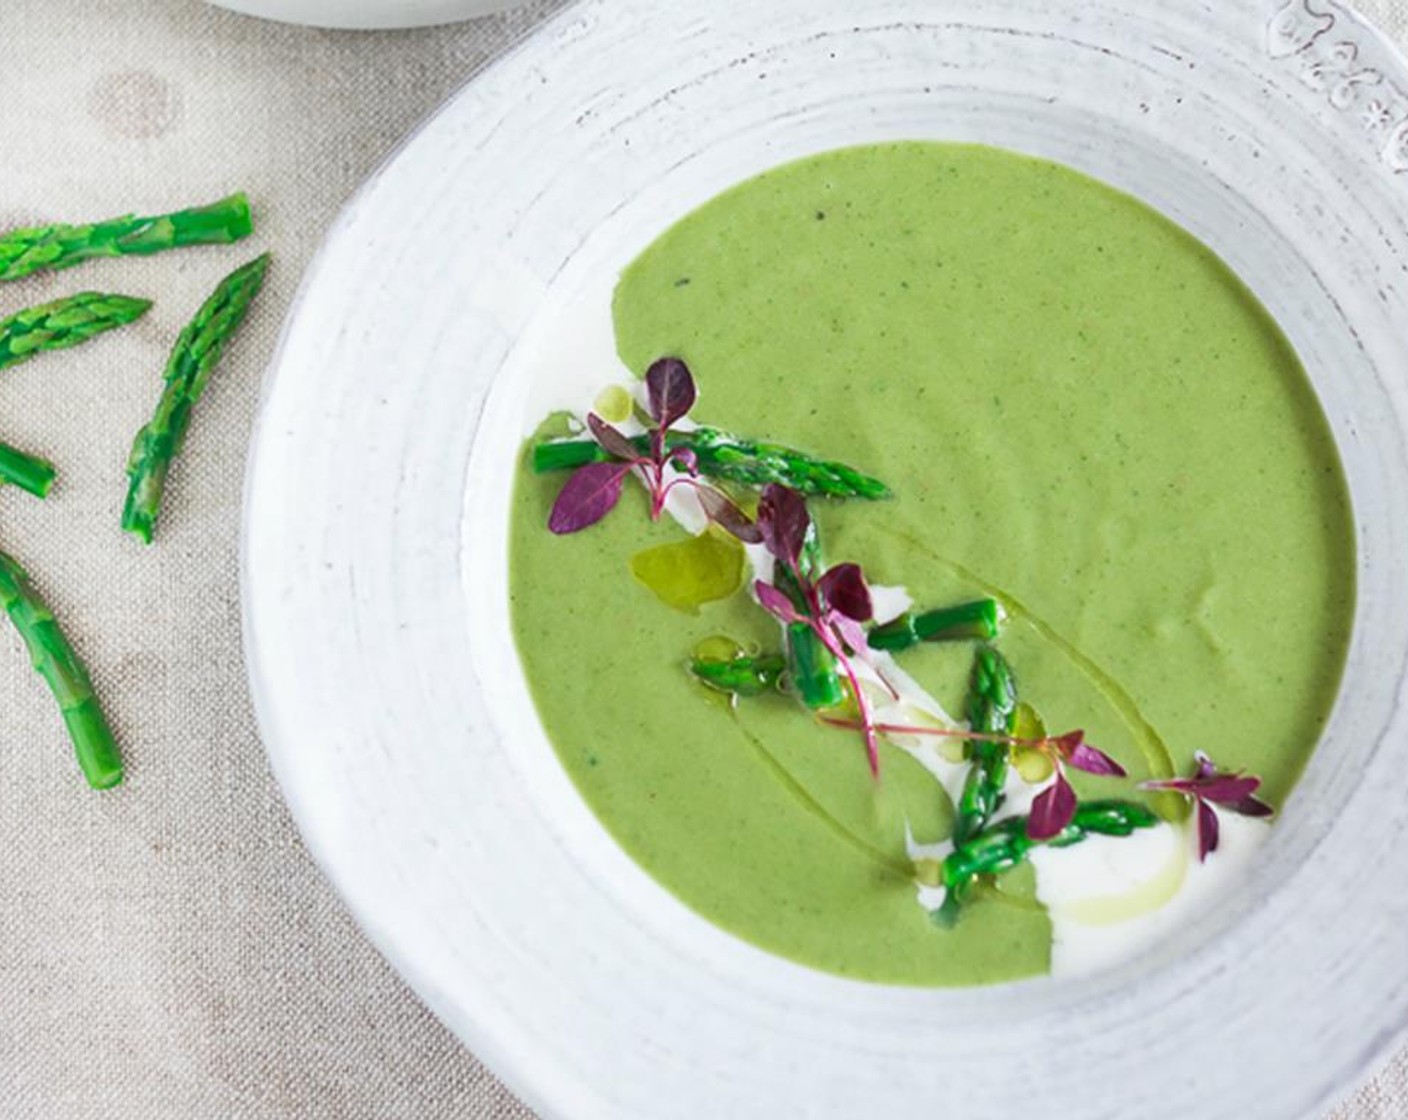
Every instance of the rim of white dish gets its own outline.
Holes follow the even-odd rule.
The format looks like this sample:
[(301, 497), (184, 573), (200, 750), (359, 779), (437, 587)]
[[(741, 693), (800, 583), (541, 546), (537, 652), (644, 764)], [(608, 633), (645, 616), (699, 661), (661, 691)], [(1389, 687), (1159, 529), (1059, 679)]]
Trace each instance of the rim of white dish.
[[(414, 133), (366, 184), (330, 231), (295, 298), (264, 388), (264, 400), (248, 467), (244, 534), (241, 542), (245, 640), (252, 690), (271, 763), (308, 846), (364, 929), (432, 1009), (528, 1102), (546, 1116), (751, 1116), (754, 1101), (774, 1115), (855, 1115), (855, 1108), (914, 1103), (903, 1094), (935, 1083), (928, 1067), (891, 1102), (852, 1067), (832, 1068), (829, 1062), (858, 1061), (893, 1075), (895, 1059), (910, 1049), (898, 1035), (878, 1050), (861, 1026), (878, 1031), (896, 1021), (919, 1032), (960, 1017), (966, 1033), (991, 1039), (1006, 1031), (1026, 1032), (1035, 1045), (1062, 1006), (1094, 1026), (1127, 1023), (1109, 1009), (1132, 998), (1127, 974), (1079, 985), (1079, 995), (1054, 999), (1040, 981), (979, 992), (915, 992), (853, 984), (821, 976), (745, 947), (687, 913), (605, 841), (584, 861), (599, 872), (603, 867), (629, 884), (617, 898), (615, 881), (575, 883), (588, 899), (599, 887), (603, 914), (619, 922), (625, 915), (618, 907), (648, 897), (652, 915), (639, 942), (639, 965), (653, 967), (671, 957), (671, 936), (690, 938), (704, 960), (703, 978), (721, 984), (717, 1001), (703, 1001), (690, 1017), (705, 1027), (728, 1024), (747, 1042), (679, 1054), (649, 1038), (656, 1025), (639, 1019), (653, 1007), (636, 992), (632, 1021), (601, 1027), (563, 986), (584, 979), (579, 973), (527, 988), (519, 950), (543, 950), (541, 931), (526, 925), (515, 932), (492, 924), (501, 913), (466, 908), (455, 915), (471, 923), (461, 931), (434, 928), (446, 915), (425, 909), (427, 887), (461, 884), (457, 873), (471, 864), (452, 861), (433, 810), (464, 808), (450, 792), (436, 789), (440, 771), (415, 771), (424, 758), (378, 759), (377, 768), (358, 775), (362, 790), (391, 804), (399, 799), (404, 815), (385, 836), (385, 823), (356, 816), (371, 807), (353, 792), (344, 767), (360, 764), (358, 751), (386, 751), (387, 737), (415, 731), (396, 721), (428, 703), (457, 703), (453, 687), (428, 676), (387, 710), (371, 712), (368, 697), (406, 682), (374, 675), (386, 666), (333, 664), (342, 651), (328, 648), (333, 639), (349, 640), (367, 608), (382, 597), (402, 611), (400, 624), (419, 639), (424, 634), (455, 634), (454, 622), (438, 612), (445, 603), (425, 605), (405, 596), (404, 582), (444, 573), (425, 557), (444, 549), (443, 531), (398, 521), (398, 495), (413, 496), (426, 463), (411, 456), (399, 460), (400, 477), (380, 495), (393, 503), (385, 509), (350, 506), (365, 484), (369, 491), (387, 480), (350, 478), (358, 472), (354, 452), (367, 452), (368, 462), (381, 462), (376, 423), (349, 410), (394, 411), (396, 394), (411, 392), (413, 377), (405, 385), (365, 381), (361, 397), (340, 396), (316, 355), (348, 359), (352, 369), (365, 327), (347, 318), (356, 302), (331, 296), (343, 277), (339, 270), (360, 254), (381, 254), (390, 274), (407, 263), (395, 257), (402, 247), (377, 212), (404, 186), (418, 201), (468, 170), (470, 164), (451, 165), (436, 144), (471, 148), (493, 141), (498, 125), (485, 123), (533, 82), (571, 81), (571, 67), (601, 53), (603, 43), (626, 58), (640, 58), (651, 33), (690, 38), (697, 55), (720, 55), (723, 27), (738, 34), (733, 53), (745, 64), (757, 59), (763, 21), (785, 33), (815, 23), (836, 33), (838, 49), (874, 50), (886, 34), (901, 40), (937, 27), (962, 35), (1003, 34), (998, 16), (1021, 22), (1068, 18), (1070, 8), (1083, 9), (1076, 20), (1098, 44), (1102, 20), (1209, 38), (1219, 31), (1262, 30), (1278, 11), (1301, 7), (1270, 0), (1262, 12), (1227, 14), (1200, 0), (1161, 4), (1157, 13), (1134, 13), (1119, 1), (1015, 5), (1008, 0), (884, 0), (866, 12), (866, 20), (840, 19), (839, 6), (789, 0), (755, 15), (742, 0), (720, 2), (707, 19), (693, 17), (691, 4), (583, 0), (554, 18), (466, 87)], [(1328, 181), (1374, 187), (1375, 196), (1355, 215), (1367, 237), (1381, 236), (1391, 263), (1402, 263), (1408, 231), (1381, 206), (1385, 184), (1408, 158), (1394, 145), (1408, 143), (1408, 124), (1390, 124), (1388, 139), (1370, 144), (1347, 113), (1369, 109), (1364, 88), (1373, 72), (1393, 114), (1408, 122), (1408, 66), (1370, 26), (1332, 0), (1310, 3), (1310, 11), (1334, 21), (1327, 48), (1344, 41), (1354, 47), (1345, 71), (1317, 88), (1307, 68), (1319, 55), (1289, 54), (1289, 67), (1266, 63), (1265, 94), (1303, 115), (1284, 124), (1327, 146)], [(1267, 1028), (1267, 1006), (1275, 994), (1247, 990), (1266, 978), (1265, 965), (1253, 958), (1229, 970), (1228, 952), (1248, 946), (1251, 929), (1280, 935), (1277, 922), (1293, 917), (1308, 900), (1306, 877), (1324, 873), (1326, 853), (1346, 830), (1318, 803), (1298, 794), (1286, 814), (1295, 813), (1296, 835), (1285, 846), (1306, 863), (1305, 870), (1283, 869), (1266, 893), (1223, 923), (1232, 925), (1218, 941), (1194, 945), (1185, 967), (1159, 967), (1139, 987), (1148, 999), (1200, 999), (1188, 993), (1215, 979), (1222, 986), (1216, 998), (1202, 999), (1207, 1016)], [(1326, 1103), (1404, 1033), (1408, 968), (1383, 969), (1376, 1003), (1365, 1005), (1362, 1023), (1326, 1022), (1319, 1066), (1293, 1047), (1282, 1072), (1291, 1084), (1272, 1107), (1303, 1111)], [(1323, 750), (1306, 782), (1330, 791), (1319, 801), (1384, 811), (1383, 822), (1361, 829), (1363, 842), (1401, 839), (1408, 833), (1401, 810), (1364, 783), (1329, 775)], [(1380, 324), (1396, 317), (1401, 321), (1405, 298), (1388, 278), (1377, 292), (1381, 305), (1351, 309), (1364, 331), (1352, 331), (1366, 361), (1378, 368), (1391, 366)], [(755, 1025), (769, 1012), (762, 999), (776, 995), (770, 984), (796, 998), (801, 1011), (843, 1005), (858, 1016), (853, 1023), (825, 1022), (826, 1037), (817, 1037), (804, 1016), (793, 1015), (797, 1038)], [(1359, 749), (1365, 767), (1372, 763), (1380, 777), (1389, 763), (1403, 760), (1403, 725), (1395, 709), (1403, 681), (1384, 682), (1391, 694), (1379, 698), (1394, 709), (1384, 720), (1377, 743)], [(360, 438), (344, 447), (343, 479), (329, 486), (331, 463), (300, 459), (300, 436), (351, 433)], [(613, 1066), (586, 1036), (603, 1029), (618, 1030), (617, 1041), (661, 1046), (648, 1068), (632, 1061)], [(1335, 353), (1334, 345), (1308, 333), (1314, 315), (1299, 327), (1285, 305), (1253, 284), (1313, 368), (1314, 355)], [(1138, 62), (1162, 81), (1187, 62), (1194, 70), (1204, 62), (1152, 37)], [(1368, 632), (1401, 625), (1405, 612), (1387, 601), (1360, 604), (1359, 657), (1375, 651), (1364, 646)], [(1146, 1100), (1166, 1102), (1169, 1115), (1200, 1097), (1174, 1069)], [(1403, 929), (1404, 902), (1349, 895), (1349, 903), (1388, 927)], [(601, 104), (532, 106), (543, 115), (522, 123), (537, 128), (563, 115), (587, 121), (613, 107)], [(1051, 1117), (1103, 1117), (1114, 1097), (1046, 1103)], [(926, 1100), (955, 1108), (993, 1107), (981, 1086), (948, 1088)], [(1314, 912), (1327, 929), (1298, 933), (1302, 964), (1314, 958), (1304, 942), (1338, 938), (1337, 944), (1358, 946), (1327, 912)], [(658, 112), (663, 102), (688, 120), (690, 84), (684, 83), (635, 108), (636, 115)], [(1385, 383), (1394, 407), (1379, 425), (1401, 443), (1405, 386)], [(1235, 1087), (1205, 1103), (1204, 1116), (1248, 1115)], [(653, 992), (660, 1024), (687, 1034), (692, 1024), (670, 1005), (669, 992)], [(564, 1020), (540, 999), (525, 1010), (509, 1005), (514, 994), (532, 991), (538, 998), (561, 991)], [(1349, 412), (1369, 446), (1363, 468), (1377, 463), (1370, 451), (1380, 450), (1372, 418)], [(1208, 48), (1213, 69), (1248, 65), (1235, 44), (1222, 54)], [(469, 315), (513, 314), (513, 295), (501, 295), (498, 306), (467, 304)], [(1396, 526), (1402, 512), (1388, 495), (1375, 495), (1369, 505)], [(1250, 1052), (1242, 1075), (1252, 1079), (1269, 1075), (1266, 1054)], [(1218, 1063), (1206, 1042), (1189, 1034), (1188, 1059)], [(355, 521), (361, 555), (350, 555), (336, 527)], [(495, 260), (497, 286), (511, 288), (521, 279), (504, 260)], [(630, 971), (591, 957), (610, 981), (630, 985)], [(1211, 241), (1244, 276), (1257, 269), (1215, 238)], [(1384, 247), (1365, 249), (1353, 262), (1318, 262), (1369, 269)], [(578, 964), (587, 929), (558, 943)], [(1401, 573), (1406, 567), (1401, 548), (1371, 554)], [(1343, 965), (1341, 979), (1362, 981), (1366, 960), (1351, 960)], [(1249, 232), (1249, 244), (1272, 252), (1274, 230)], [(390, 837), (417, 859), (397, 865), (387, 854)], [(773, 1056), (772, 1074), (760, 1082), (755, 1047)], [(510, 782), (520, 774), (513, 767), (485, 775), (485, 783)], [(1401, 448), (1383, 446), (1388, 466), (1402, 475)], [(478, 972), (468, 976), (462, 944), (473, 944)], [(1284, 160), (1295, 154), (1288, 136), (1286, 149), (1266, 149), (1268, 160)], [(1024, 1056), (1024, 1064), (1050, 1074), (1040, 1051)], [(722, 1079), (734, 1076), (751, 1094), (745, 1102)], [(1097, 1054), (1107, 1073), (1121, 1068), (1114, 1053)], [(312, 620), (328, 625), (326, 638), (299, 626)], [(820, 1079), (822, 1095), (804, 1089), (797, 1078)], [(1343, 421), (1335, 426), (1343, 453), (1363, 450), (1347, 446)], [(553, 949), (531, 962), (551, 973)], [(1293, 1041), (1297, 1024), (1283, 1019), (1283, 1039)], [(334, 591), (314, 587), (326, 574), (338, 584)], [(577, 813), (577, 821), (591, 820), (582, 806), (556, 808)], [(544, 912), (560, 918), (552, 899), (540, 899)], [(1358, 884), (1370, 881), (1353, 868), (1343, 876)], [(1362, 515), (1367, 492), (1357, 488), (1354, 500)], [(1342, 702), (1331, 728), (1349, 721)], [(1042, 1017), (1023, 1019), (1028, 1006), (1044, 1008)], [(1170, 214), (1203, 235), (1188, 215)], [(571, 791), (559, 773), (556, 797)], [(582, 1052), (600, 1063), (594, 1069), (582, 1065)], [(1408, 178), (1399, 177), (1393, 186), (1408, 192)], [(942, 52), (944, 45), (925, 40), (926, 49)], [(795, 1063), (827, 1062), (819, 1071)], [(784, 1091), (781, 1099), (765, 1100), (775, 1088)], [(1241, 102), (1227, 105), (1234, 122)], [(1211, 160), (1205, 170), (1216, 176), (1218, 160)], [(784, 65), (786, 52), (767, 57)], [(449, 284), (465, 279), (450, 269)], [(862, 71), (874, 58), (857, 57)], [(1155, 61), (1148, 51), (1161, 53), (1168, 62)], [(597, 91), (609, 103), (609, 87)]]
[(345, 30), (378, 30), (419, 28), (459, 22), (502, 11), (527, 0), (206, 0), (213, 5), (236, 13), (279, 22)]

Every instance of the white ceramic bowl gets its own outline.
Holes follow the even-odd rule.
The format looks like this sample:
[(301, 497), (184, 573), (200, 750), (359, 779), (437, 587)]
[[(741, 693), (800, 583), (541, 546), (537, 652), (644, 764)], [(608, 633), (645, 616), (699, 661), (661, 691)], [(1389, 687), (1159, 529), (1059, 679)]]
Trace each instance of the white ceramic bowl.
[[(560, 15), (446, 106), (359, 194), (308, 274), (270, 377), (249, 478), (243, 578), (252, 684), (271, 760), (309, 844), (370, 935), (441, 1017), (546, 1117), (670, 1119), (920, 1116), (1257, 1120), (1313, 1116), (1402, 1031), (1408, 1011), (1408, 738), (1402, 702), (1408, 649), (1408, 66), (1368, 28), (1333, 0), (1164, 0), (772, 0), (586, 0)], [(1358, 515), (1360, 603), (1346, 684), (1320, 748), (1243, 895), (1133, 967), (1095, 978), (963, 991), (902, 990), (841, 980), (782, 961), (731, 938), (686, 910), (618, 851), (574, 792), (540, 730), (509, 642), (504, 545), (509, 480), (527, 393), (513, 371), (562, 338), (566, 310), (684, 212), (735, 182), (796, 155), (899, 136), (983, 141), (1059, 160), (1142, 197), (1213, 246), (1266, 302), (1307, 364), (1341, 448)]]
[(418, 27), (461, 21), (513, 7), (523, 0), (207, 0), (217, 6), (241, 13), (279, 21), (332, 28), (361, 30)]

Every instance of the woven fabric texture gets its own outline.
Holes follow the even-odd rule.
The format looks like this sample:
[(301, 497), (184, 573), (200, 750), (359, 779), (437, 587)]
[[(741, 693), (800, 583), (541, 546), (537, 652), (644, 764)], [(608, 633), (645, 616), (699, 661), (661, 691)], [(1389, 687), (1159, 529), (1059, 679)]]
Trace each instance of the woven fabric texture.
[[(126, 750), (129, 784), (101, 797), (83, 788), (51, 702), (8, 625), (0, 633), (0, 1115), (9, 1120), (515, 1120), (531, 1115), (424, 1009), (364, 939), (305, 852), (269, 774), (248, 699), (241, 652), (237, 564), (242, 473), (262, 372), (299, 276), (341, 204), (409, 129), (476, 71), (559, 5), (553, 0), (455, 27), (367, 35), (266, 24), (184, 0), (2, 0), (0, 34), (9, 62), (0, 78), (0, 149), (8, 153), (0, 191), (0, 228), (141, 209), (153, 213), (247, 189), (258, 205), (258, 234), (238, 247), (197, 249), (25, 280), (0, 290), (0, 314), (88, 287), (158, 298), (141, 322), (70, 352), (0, 373), (0, 432), (6, 441), (54, 459), (62, 476), (48, 503), (0, 492), (0, 541), (25, 564), (86, 657)], [(156, 547), (145, 549), (117, 531), (129, 442), (154, 405), (165, 355), (175, 334), (221, 275), (264, 248), (276, 251), (267, 289), (197, 410), (186, 453), (174, 471)], [(1334, 1112), (1333, 1120), (1399, 1120), (1408, 1115), (1408, 1053)], [(1401, 40), (1408, 37), (1406, 0), (1365, 0), (1364, 9)]]

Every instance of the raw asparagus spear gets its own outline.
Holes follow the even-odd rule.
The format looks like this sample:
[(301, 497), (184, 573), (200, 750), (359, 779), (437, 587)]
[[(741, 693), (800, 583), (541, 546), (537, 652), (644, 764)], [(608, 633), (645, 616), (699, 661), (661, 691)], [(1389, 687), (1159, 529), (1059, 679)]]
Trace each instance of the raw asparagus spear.
[[(960, 799), (953, 837), (954, 846), (961, 847), (981, 831), (1001, 802), (1007, 774), (1009, 751), (1006, 743), (974, 741), (971, 748), (971, 765)], [(971, 677), (968, 701), (968, 715), (971, 731), (987, 735), (1010, 736), (1016, 713), (1016, 687), (1011, 671), (1004, 657), (992, 646), (983, 646), (977, 651)]]
[(75, 749), (79, 764), (92, 789), (109, 789), (121, 783), (123, 776), (121, 758), (113, 736), (95, 696), (88, 674), (47, 608), (34, 591), (24, 570), (13, 558), (0, 551), (0, 607), (4, 607), (27, 646), (35, 669), (44, 677), (56, 699)]
[[(1028, 837), (1028, 818), (1022, 817), (1005, 820), (959, 844), (943, 863), (941, 878), (947, 892), (943, 905), (931, 915), (937, 924), (952, 927), (970, 887), (980, 876), (997, 874), (1017, 866), (1038, 843)], [(1125, 837), (1137, 830), (1152, 827), (1159, 823), (1159, 817), (1146, 807), (1134, 802), (1107, 800), (1080, 804), (1069, 826), (1045, 844), (1054, 847), (1065, 847), (1079, 843), (1094, 835)]]
[(994, 640), (999, 634), (1000, 610), (996, 600), (985, 599), (954, 607), (917, 614), (906, 613), (884, 625), (873, 628), (868, 635), (868, 644), (875, 649), (897, 652), (926, 641)]
[(711, 689), (746, 698), (756, 697), (776, 689), (786, 664), (782, 656), (773, 654), (756, 657), (740, 656), (727, 660), (694, 658), (690, 664), (690, 671), (702, 683)]
[(16, 280), (37, 271), (63, 269), (93, 258), (151, 254), (166, 249), (205, 243), (232, 243), (250, 234), (252, 227), (248, 202), (244, 193), (237, 193), (209, 205), (153, 217), (125, 216), (87, 225), (54, 225), (12, 230), (0, 235), (0, 281)]
[(42, 499), (47, 496), (56, 476), (54, 465), (47, 461), (0, 442), (0, 484), (10, 484), (15, 485)]
[(142, 316), (151, 307), (151, 301), (113, 294), (85, 292), (21, 311), (0, 322), (0, 369), (20, 363), (42, 351), (60, 349), (76, 345), (95, 335), (131, 322)]
[(224, 344), (241, 324), (252, 300), (261, 287), (270, 257), (266, 253), (229, 274), (219, 285), (179, 336), (165, 371), (165, 385), (152, 420), (137, 434), (128, 463), (129, 489), (122, 517), (122, 528), (150, 544), (160, 510), (166, 477), (171, 463), (181, 449), (190, 420), (190, 410), (201, 395), (222, 354)]
[[(885, 484), (844, 464), (817, 459), (790, 448), (738, 438), (714, 428), (703, 427), (667, 434), (667, 449), (688, 448), (694, 452), (699, 472), (706, 476), (753, 487), (779, 482), (807, 496), (854, 497), (876, 500), (891, 495)], [(561, 440), (536, 444), (531, 459), (537, 473), (576, 468), (593, 462), (610, 461), (613, 457), (593, 440)], [(649, 455), (649, 437), (639, 436), (630, 441), (640, 454)]]

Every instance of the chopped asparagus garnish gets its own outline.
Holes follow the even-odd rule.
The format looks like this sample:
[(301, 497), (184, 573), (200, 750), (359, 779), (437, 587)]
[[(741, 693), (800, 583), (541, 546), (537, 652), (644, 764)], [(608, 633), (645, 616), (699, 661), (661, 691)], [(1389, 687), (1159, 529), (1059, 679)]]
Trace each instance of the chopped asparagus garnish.
[[(1005, 743), (979, 740), (971, 744), (971, 766), (960, 798), (953, 836), (954, 846), (962, 846), (980, 832), (1001, 803), (1007, 775), (1009, 750)], [(977, 651), (972, 672), (968, 701), (968, 716), (971, 731), (985, 735), (1010, 736), (1015, 718), (1017, 700), (1015, 682), (1005, 658), (992, 646), (983, 646)]]
[[(943, 905), (931, 915), (936, 923), (949, 928), (954, 924), (967, 894), (978, 877), (1004, 872), (1020, 864), (1032, 850), (1043, 843), (1029, 838), (1027, 817), (1004, 820), (958, 844), (942, 865), (942, 883), (947, 892)], [(1134, 802), (1108, 800), (1085, 803), (1079, 806), (1071, 822), (1063, 831), (1044, 843), (1052, 847), (1068, 847), (1096, 835), (1125, 837), (1137, 830), (1154, 827), (1161, 819), (1146, 807)]]
[(266, 253), (229, 274), (219, 285), (179, 336), (165, 371), (165, 385), (152, 420), (137, 434), (128, 463), (129, 489), (122, 517), (122, 528), (150, 544), (160, 508), (169, 466), (181, 449), (189, 425), (191, 409), (201, 395), (222, 354), (224, 344), (242, 323), (250, 304), (262, 285), (270, 257)]
[(64, 269), (93, 258), (150, 254), (170, 248), (209, 243), (232, 243), (250, 234), (252, 227), (248, 202), (243, 193), (237, 193), (209, 205), (153, 217), (125, 216), (87, 225), (60, 224), (13, 230), (0, 234), (0, 282), (19, 279), (37, 271)]
[(776, 690), (786, 665), (785, 659), (780, 655), (773, 654), (756, 657), (740, 656), (725, 660), (694, 658), (690, 664), (690, 672), (702, 683), (711, 689), (741, 697), (752, 698)]
[(0, 601), (29, 650), (34, 668), (44, 677), (57, 700), (84, 775), (94, 789), (109, 789), (119, 784), (123, 777), (121, 758), (113, 736), (95, 696), (88, 674), (44, 603), (34, 591), (23, 568), (13, 559), (0, 551)]
[(899, 652), (925, 641), (993, 640), (999, 635), (1000, 609), (996, 600), (984, 599), (954, 607), (917, 614), (906, 613), (886, 624), (872, 629), (868, 636), (868, 644), (874, 649)]
[[(835, 656), (809, 622), (796, 622), (786, 626), (786, 652), (791, 683), (805, 706), (811, 711), (820, 711), (835, 707), (844, 702), (846, 694), (841, 681), (840, 666)], [(798, 558), (798, 570), (808, 580), (818, 579), (823, 569), (820, 541), (816, 521), (809, 523)], [(790, 599), (800, 614), (807, 615), (811, 609), (799, 581), (787, 566), (779, 562), (774, 568), (773, 584)]]
[(841, 463), (819, 460), (780, 445), (744, 440), (713, 428), (701, 427), (689, 433), (679, 433), (698, 458), (700, 472), (708, 476), (754, 487), (777, 483), (788, 486), (804, 494), (837, 497), (856, 497), (874, 500), (889, 497), (891, 492), (883, 483)]
[[(687, 448), (694, 452), (701, 475), (756, 488), (778, 482), (809, 496), (854, 497), (875, 500), (891, 495), (885, 484), (844, 464), (820, 460), (787, 447), (741, 439), (713, 428), (702, 427), (689, 431), (669, 432), (666, 443), (668, 450)], [(532, 450), (532, 465), (537, 473), (571, 469), (597, 462), (610, 461), (613, 457), (593, 440), (561, 440), (538, 443)], [(631, 442), (640, 454), (649, 455), (649, 437), (637, 436)]]
[(13, 484), (42, 499), (48, 495), (56, 476), (55, 466), (47, 461), (0, 442), (0, 484)]
[(150, 301), (121, 295), (85, 292), (21, 311), (0, 322), (0, 369), (18, 364), (45, 350), (56, 350), (76, 345), (95, 335), (129, 323), (142, 316), (152, 306)]
[(813, 711), (831, 709), (843, 703), (846, 695), (841, 682), (838, 661), (808, 622), (789, 623), (786, 631), (789, 666), (792, 684), (806, 707)]

